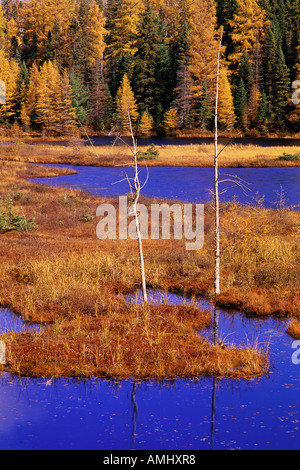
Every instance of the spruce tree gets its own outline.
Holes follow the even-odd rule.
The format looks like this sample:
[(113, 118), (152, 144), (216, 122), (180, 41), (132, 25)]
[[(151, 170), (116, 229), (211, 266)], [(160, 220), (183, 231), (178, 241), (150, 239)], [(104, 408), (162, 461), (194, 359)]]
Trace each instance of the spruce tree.
[(203, 130), (205, 130), (210, 127), (211, 122), (214, 114), (211, 97), (208, 91), (206, 80), (204, 77), (202, 89), (202, 93), (199, 99), (197, 100), (195, 108), (196, 116), (197, 121), (199, 122)]
[(83, 83), (81, 79), (77, 76), (75, 72), (70, 73), (70, 82), (72, 89), (72, 105), (75, 109), (77, 118), (81, 124), (85, 123), (89, 114), (88, 105), (89, 94), (87, 88)]
[(157, 105), (159, 98), (159, 89), (162, 84), (157, 81), (157, 67), (160, 56), (160, 43), (161, 39), (159, 35), (159, 20), (151, 5), (150, 1), (147, 0), (145, 10), (142, 14), (138, 29), (138, 35), (139, 39), (135, 56), (135, 62), (132, 80), (132, 87), (139, 106), (140, 111), (149, 110), (150, 114), (155, 115)]
[(235, 93), (234, 100), (235, 116), (236, 114), (238, 124), (243, 128), (244, 128), (244, 124), (246, 120), (247, 106), (247, 101), (248, 99), (247, 92), (243, 79), (241, 78), (239, 82), (238, 87)]

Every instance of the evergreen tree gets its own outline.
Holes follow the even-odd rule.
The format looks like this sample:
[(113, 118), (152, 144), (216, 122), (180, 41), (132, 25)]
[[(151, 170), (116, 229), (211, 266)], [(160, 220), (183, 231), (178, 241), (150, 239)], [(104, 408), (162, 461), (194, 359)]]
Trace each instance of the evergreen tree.
[(88, 113), (89, 115), (88, 104), (89, 94), (87, 89), (75, 72), (70, 73), (70, 84), (72, 88), (72, 105), (75, 109), (77, 118), (82, 125), (87, 121)]
[(190, 74), (189, 69), (187, 65), (183, 63), (178, 72), (178, 84), (175, 90), (177, 97), (174, 102), (174, 106), (177, 110), (179, 118), (179, 126), (184, 128), (189, 127), (192, 121), (193, 97), (193, 81)]
[(247, 92), (243, 79), (241, 78), (239, 82), (238, 87), (235, 93), (234, 100), (234, 106), (238, 124), (243, 128), (244, 128), (245, 124), (246, 121), (247, 123), (247, 103), (248, 99)]
[(209, 127), (213, 117), (214, 113), (211, 97), (209, 93), (207, 87), (206, 80), (204, 77), (202, 89), (202, 93), (200, 97), (197, 101), (196, 108), (196, 117), (199, 122), (200, 123), (203, 130), (205, 130)]
[(108, 86), (105, 80), (101, 70), (100, 64), (96, 64), (92, 71), (88, 85), (89, 97), (88, 102), (88, 106), (89, 114), (88, 121), (94, 130), (99, 131), (103, 130), (106, 125), (110, 124), (111, 114), (111, 97)]
[(273, 92), (272, 109), (274, 113), (277, 124), (284, 125), (284, 119), (290, 95), (290, 76), (289, 71), (285, 63), (285, 60), (281, 49), (279, 49), (276, 60), (274, 69)]
[(139, 39), (135, 56), (135, 64), (133, 73), (132, 84), (133, 88), (139, 107), (141, 111), (149, 110), (150, 114), (155, 115), (160, 93), (160, 88), (163, 84), (157, 80), (159, 72), (158, 67), (160, 56), (160, 48), (161, 38), (159, 34), (159, 19), (153, 9), (149, 0), (147, 0), (145, 10), (142, 15), (138, 30), (138, 35)]
[(267, 124), (269, 116), (269, 106), (267, 97), (265, 92), (263, 92), (261, 98), (257, 114), (257, 118), (259, 130), (260, 130), (263, 136), (267, 133)]

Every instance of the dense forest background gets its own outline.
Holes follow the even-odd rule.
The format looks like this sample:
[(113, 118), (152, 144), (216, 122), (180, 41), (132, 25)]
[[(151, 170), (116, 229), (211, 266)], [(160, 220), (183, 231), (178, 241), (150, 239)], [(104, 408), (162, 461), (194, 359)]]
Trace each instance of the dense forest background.
[(126, 133), (128, 105), (137, 132), (141, 135), (156, 133), (196, 132), (200, 134), (212, 130), (213, 120), (217, 53), (220, 27), (224, 25), (224, 36), (220, 80), (219, 120), (221, 129), (227, 132), (237, 131), (254, 135), (264, 135), (277, 132), (295, 133), (300, 131), (300, 109), (291, 102), (292, 82), (300, 77), (300, 34), (299, 30), (300, 0), (27, 0), (2, 0), (0, 7), (0, 79), (6, 83), (6, 104), (0, 107), (0, 126), (4, 129), (16, 128), (56, 135), (66, 135), (83, 126), (96, 133), (117, 129)]

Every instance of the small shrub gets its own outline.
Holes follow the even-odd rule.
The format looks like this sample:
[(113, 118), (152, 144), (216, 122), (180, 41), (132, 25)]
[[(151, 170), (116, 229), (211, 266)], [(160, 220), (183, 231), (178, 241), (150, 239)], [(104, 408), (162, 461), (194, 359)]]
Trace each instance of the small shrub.
[(137, 158), (139, 161), (142, 160), (153, 160), (157, 159), (159, 155), (159, 151), (156, 149), (154, 144), (150, 144), (152, 145), (145, 151), (147, 152), (138, 152), (137, 154)]
[(32, 230), (36, 228), (36, 224), (34, 222), (34, 218), (27, 219), (24, 215), (17, 214), (13, 207), (13, 200), (11, 197), (7, 197), (5, 201), (0, 204), (0, 233), (3, 233), (16, 230), (19, 231), (23, 231)]
[(87, 223), (88, 222), (89, 222), (93, 221), (94, 217), (93, 215), (89, 214), (86, 212), (84, 214), (79, 217), (79, 221)]
[(296, 161), (300, 160), (300, 154), (287, 154), (284, 152), (282, 156), (279, 157), (279, 160), (282, 161)]

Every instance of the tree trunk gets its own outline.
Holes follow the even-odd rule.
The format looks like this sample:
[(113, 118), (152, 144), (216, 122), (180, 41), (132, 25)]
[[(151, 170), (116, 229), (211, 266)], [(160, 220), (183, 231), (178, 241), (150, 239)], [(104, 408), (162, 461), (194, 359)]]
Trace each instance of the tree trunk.
[(133, 143), (134, 167), (135, 172), (134, 179), (134, 188), (135, 192), (134, 199), (132, 207), (133, 209), (136, 227), (136, 231), (138, 240), (138, 244), (140, 261), (141, 277), (143, 297), (143, 302), (146, 303), (148, 302), (145, 276), (144, 259), (143, 253), (142, 238), (140, 230), (138, 217), (137, 210), (137, 205), (140, 195), (141, 185), (140, 185), (138, 168), (137, 157), (137, 144), (133, 132), (131, 119), (130, 112), (128, 112), (129, 122), (131, 135)]
[[(220, 212), (219, 189), (219, 178), (218, 155), (218, 110), (219, 88), (220, 62), (222, 44), (223, 34), (223, 27), (222, 27), (218, 54), (217, 69), (216, 94), (215, 111), (215, 139), (214, 166), (214, 193), (215, 215), (215, 256), (214, 279), (215, 295), (220, 294)], [(217, 307), (214, 310), (214, 341), (216, 345), (218, 342), (219, 318), (219, 313)]]

